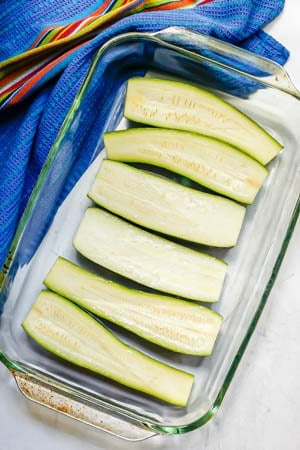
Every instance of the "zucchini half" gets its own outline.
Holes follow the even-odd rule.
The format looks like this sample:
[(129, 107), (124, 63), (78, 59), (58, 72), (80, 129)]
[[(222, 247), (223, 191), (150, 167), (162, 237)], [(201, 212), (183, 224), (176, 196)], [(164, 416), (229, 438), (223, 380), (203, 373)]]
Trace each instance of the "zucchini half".
[(161, 291), (195, 300), (215, 302), (219, 299), (227, 267), (226, 263), (209, 255), (196, 251), (143, 230), (109, 213), (98, 208), (88, 208), (81, 222), (73, 241), (73, 245), (82, 255), (108, 269), (144, 285)]
[(276, 156), (283, 146), (254, 121), (234, 107), (217, 96), (195, 86), (180, 82), (153, 78), (133, 78), (128, 80), (124, 114), (127, 118), (137, 122), (161, 127), (186, 130), (218, 138), (240, 149), (265, 165)]
[(48, 274), (44, 282), (48, 288), (71, 300), (80, 306), (100, 317), (108, 320), (158, 345), (181, 353), (193, 355), (210, 355), (222, 322), (222, 317), (212, 310), (194, 303), (169, 297), (127, 288), (116, 283), (98, 276), (64, 259), (59, 257)]
[(184, 176), (218, 193), (248, 205), (252, 203), (268, 174), (268, 169), (252, 158), (228, 144), (213, 138), (189, 132), (159, 128), (133, 128), (126, 130), (105, 133), (104, 140), (107, 154), (109, 159), (118, 161), (143, 163), (150, 164), (167, 169)]
[(59, 357), (76, 365), (90, 370), (120, 383), (126, 386), (151, 395), (167, 402), (180, 406), (186, 406), (192, 387), (194, 376), (188, 373), (162, 363), (125, 344), (87, 313), (57, 294), (46, 291), (42, 291), (22, 324), (28, 335), (44, 348)]
[(220, 247), (230, 247), (236, 244), (242, 225), (245, 213), (245, 208), (231, 200), (218, 196), (201, 192), (181, 185), (177, 183), (115, 161), (103, 160), (102, 164), (90, 189), (88, 196), (97, 204), (133, 222), (156, 231), (197, 243)]

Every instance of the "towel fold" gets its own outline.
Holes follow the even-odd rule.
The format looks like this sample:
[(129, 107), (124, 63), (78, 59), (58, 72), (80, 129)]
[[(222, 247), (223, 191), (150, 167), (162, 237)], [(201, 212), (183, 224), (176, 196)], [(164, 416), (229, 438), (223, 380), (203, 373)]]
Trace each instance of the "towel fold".
[(261, 29), (282, 11), (284, 0), (206, 0), (191, 7), (192, 2), (188, 0), (171, 1), (167, 0), (95, 1), (90, 0), (74, 1), (43, 0), (11, 2), (7, 0), (0, 4), (0, 18), (2, 26), (0, 32), (0, 116), (0, 270), (2, 266), (18, 222), (23, 212), (35, 183), (64, 118), (87, 72), (94, 54), (107, 40), (121, 33), (133, 31), (157, 31), (172, 25), (183, 26), (230, 42), (282, 64), (288, 59), (288, 50)]

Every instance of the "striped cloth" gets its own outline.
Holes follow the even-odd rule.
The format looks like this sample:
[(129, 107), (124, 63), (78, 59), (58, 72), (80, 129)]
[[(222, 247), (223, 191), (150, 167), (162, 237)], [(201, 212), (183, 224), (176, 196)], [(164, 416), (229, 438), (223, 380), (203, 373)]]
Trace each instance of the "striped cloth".
[[(79, 19), (63, 25), (53, 26), (55, 25), (46, 26), (37, 36), (27, 50), (8, 59), (2, 63), (0, 68), (3, 75), (0, 82), (0, 109), (17, 104), (29, 95), (48, 74), (57, 69), (61, 70), (62, 66), (73, 53), (89, 41), (106, 27), (123, 17), (143, 11), (153, 11), (179, 9), (195, 4), (194, 0), (111, 0), (105, 0), (99, 7), (90, 13)], [(213, 0), (201, 0), (198, 4), (208, 3)]]
[(280, 13), (284, 5), (284, 0), (207, 0), (196, 2), (189, 0), (76, 0), (19, 0), (15, 2), (3, 0), (0, 4), (0, 99), (0, 267), (2, 266), (19, 219), (25, 207), (35, 182), (65, 116), (82, 82), (96, 50), (111, 37), (129, 31), (156, 31), (174, 25), (181, 25), (225, 40), (284, 64), (288, 57), (288, 51), (271, 37), (262, 31), (263, 27)]

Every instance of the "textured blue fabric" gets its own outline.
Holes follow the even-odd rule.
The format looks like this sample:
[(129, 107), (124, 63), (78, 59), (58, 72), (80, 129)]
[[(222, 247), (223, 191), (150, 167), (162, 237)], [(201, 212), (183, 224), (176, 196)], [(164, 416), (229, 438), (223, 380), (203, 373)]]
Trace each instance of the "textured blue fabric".
[[(263, 27), (280, 13), (284, 5), (284, 0), (215, 0), (211, 3), (189, 9), (181, 10), (139, 13), (121, 20), (104, 31), (77, 51), (72, 57), (62, 62), (58, 69), (39, 85), (37, 90), (23, 103), (10, 110), (4, 110), (0, 115), (0, 269), (3, 263), (18, 222), (43, 164), (53, 143), (64, 118), (86, 74), (95, 51), (110, 38), (120, 33), (132, 31), (156, 31), (174, 25), (179, 25), (217, 37), (284, 64), (288, 57), (288, 51), (271, 37), (262, 31)], [(0, 57), (4, 59), (25, 50), (23, 42), (28, 42), (28, 47), (40, 31), (48, 25), (62, 23), (80, 17), (78, 2), (67, 0), (63, 2), (56, 0), (48, 0), (11, 2), (7, 0), (0, 4), (0, 19), (2, 26), (0, 32)], [(93, 8), (97, 7), (102, 3), (90, 0), (80, 1), (81, 14), (85, 15)], [(34, 23), (29, 21), (24, 11), (32, 18), (32, 13), (35, 18)], [(17, 23), (10, 19), (11, 15), (19, 17)], [(23, 34), (20, 39), (17, 29)]]

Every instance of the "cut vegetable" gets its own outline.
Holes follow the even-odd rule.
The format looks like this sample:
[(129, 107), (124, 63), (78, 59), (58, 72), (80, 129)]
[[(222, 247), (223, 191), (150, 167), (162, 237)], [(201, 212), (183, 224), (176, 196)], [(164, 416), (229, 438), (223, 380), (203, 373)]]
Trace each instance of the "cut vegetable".
[(180, 129), (200, 133), (223, 140), (239, 148), (263, 164), (267, 163), (278, 154), (282, 147), (272, 136), (251, 119), (231, 105), (215, 95), (199, 88), (184, 83), (162, 79), (146, 78), (131, 78), (128, 82), (125, 105), (125, 117), (141, 123), (162, 127)]
[(122, 163), (108, 160), (104, 160), (89, 192), (88, 196), (97, 204), (133, 222), (154, 230), (190, 241), (218, 247), (230, 247), (236, 244), (245, 214), (245, 208), (232, 201), (219, 196), (203, 193), (132, 167)]
[(106, 133), (104, 138), (108, 159), (129, 162), (137, 162), (151, 164), (161, 167), (185, 176), (210, 189), (238, 201), (249, 204), (253, 202), (256, 195), (268, 174), (268, 170), (262, 165), (242, 152), (224, 142), (194, 133), (181, 131), (156, 128), (134, 128), (132, 129)]
[(73, 241), (75, 248), (83, 255), (89, 259), (115, 272), (152, 288), (191, 299), (214, 302), (219, 299), (227, 267), (226, 263), (214, 257), (193, 250), (143, 230), (113, 215), (98, 208), (88, 208), (85, 214)]
[(131, 289), (95, 275), (62, 258), (58, 258), (45, 280), (45, 285), (54, 291), (64, 296), (98, 316), (113, 322), (156, 344), (174, 351), (194, 355), (207, 355), (211, 354), (223, 318), (214, 311), (194, 303), (169, 297)]
[(81, 367), (85, 368), (109, 378), (129, 387), (151, 395), (178, 406), (186, 406), (193, 383), (193, 375), (164, 364), (125, 344), (88, 314), (59, 295), (46, 291), (42, 291), (23, 323), (23, 328), (38, 344), (61, 358)]

